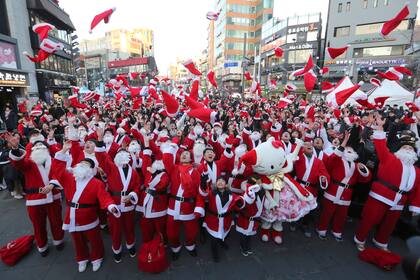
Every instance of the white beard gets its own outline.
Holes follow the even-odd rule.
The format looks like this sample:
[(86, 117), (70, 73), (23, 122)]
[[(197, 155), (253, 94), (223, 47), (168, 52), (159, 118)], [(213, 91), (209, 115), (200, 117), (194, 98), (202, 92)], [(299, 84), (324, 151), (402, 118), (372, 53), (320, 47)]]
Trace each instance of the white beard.
[(260, 133), (256, 132), (252, 132), (254, 133), (251, 133), (250, 137), (252, 141), (256, 141), (260, 140), (261, 136)]
[(235, 154), (235, 165), (236, 167), (239, 161), (239, 158), (243, 156), (247, 151), (247, 149), (246, 145), (242, 144), (240, 145), (236, 148), (234, 152)]
[(165, 168), (162, 160), (157, 160), (155, 161), (154, 161), (151, 167), (152, 171), (151, 169), (152, 173), (153, 173), (157, 171), (164, 170)]
[(196, 126), (195, 125), (194, 130), (195, 135), (199, 136), (203, 134), (202, 133), (204, 132), (204, 129), (200, 126)]
[(136, 143), (130, 143), (129, 148), (128, 146), (128, 151), (131, 153), (136, 153), (140, 152), (140, 145)]
[(343, 157), (346, 161), (351, 162), (353, 162), (357, 160), (358, 159), (358, 155), (353, 149), (345, 148), (344, 152), (343, 153)]
[(415, 151), (407, 150), (403, 149), (399, 149), (394, 155), (399, 159), (406, 165), (410, 165), (408, 166), (414, 165), (414, 164), (418, 159), (417, 155), (416, 155)]
[(41, 134), (37, 136), (32, 136), (30, 139), (30, 143), (32, 143), (32, 144), (38, 141), (45, 141), (45, 137)]
[(109, 145), (110, 144), (113, 142), (114, 138), (113, 136), (109, 135), (105, 135), (103, 138), (104, 143)]
[(195, 164), (200, 164), (203, 156), (203, 153), (206, 147), (206, 145), (202, 143), (195, 143), (193, 147), (194, 161)]
[(73, 175), (77, 182), (78, 181), (83, 180), (94, 176), (94, 169), (79, 165), (77, 165), (71, 170), (73, 171)]
[(49, 151), (46, 147), (44, 148), (39, 148), (31, 151), (31, 155), (30, 156), (31, 160), (37, 164), (38, 165), (44, 164), (50, 156)]
[(118, 152), (114, 159), (114, 163), (118, 166), (116, 167), (121, 167), (128, 164), (130, 161), (131, 157), (129, 153), (125, 152)]

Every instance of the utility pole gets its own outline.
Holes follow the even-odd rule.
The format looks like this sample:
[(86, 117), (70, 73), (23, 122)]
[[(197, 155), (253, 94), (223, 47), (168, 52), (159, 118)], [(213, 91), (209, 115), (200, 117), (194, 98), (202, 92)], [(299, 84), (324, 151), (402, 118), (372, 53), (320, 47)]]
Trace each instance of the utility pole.
[(246, 57), (246, 50), (247, 38), (247, 34), (245, 31), (244, 35), (243, 52), (243, 58), (241, 64), (242, 62), (242, 77), (241, 81), (242, 89), (242, 97), (244, 97), (245, 83), (244, 79), (245, 67), (244, 68), (245, 64), (244, 62)]

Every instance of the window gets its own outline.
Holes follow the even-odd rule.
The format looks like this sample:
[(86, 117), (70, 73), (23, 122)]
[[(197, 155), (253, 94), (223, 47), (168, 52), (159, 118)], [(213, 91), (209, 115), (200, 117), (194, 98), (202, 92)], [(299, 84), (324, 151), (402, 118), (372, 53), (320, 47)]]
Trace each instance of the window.
[(346, 12), (349, 12), (350, 11), (351, 3), (352, 2), (347, 2), (346, 5)]
[(341, 13), (342, 11), (342, 5), (343, 7), (342, 3), (339, 3), (338, 8), (338, 13)]
[(368, 0), (363, 0), (363, 8), (366, 9), (368, 8)]
[(378, 7), (378, 0), (374, 0), (374, 2), (373, 7), (376, 8)]
[[(382, 22), (380, 23), (375, 23), (362, 25), (358, 25), (356, 26), (355, 35), (362, 35), (378, 33), (379, 32), (381, 28), (383, 23)], [(405, 20), (401, 22), (401, 24), (395, 29), (400, 30), (407, 30), (409, 26), (409, 21), (407, 20)]]
[(6, 7), (6, 1), (4, 0), (0, 0), (0, 34), (4, 34), (10, 36), (10, 31), (8, 19)]
[(384, 0), (384, 5), (387, 6), (388, 6), (390, 1), (388, 0)]
[(353, 53), (353, 57), (356, 58), (366, 57), (383, 56), (394, 56), (403, 55), (405, 46), (401, 45), (398, 46), (389, 46), (381, 47), (361, 48), (355, 48)]
[(309, 56), (312, 55), (313, 51), (313, 49), (305, 49), (303, 50), (297, 50), (289, 51), (288, 56), (288, 62), (289, 64), (298, 63), (305, 63), (308, 59)]
[(350, 26), (346, 26), (342, 27), (336, 27), (334, 30), (334, 37), (344, 37), (349, 35), (350, 33)]

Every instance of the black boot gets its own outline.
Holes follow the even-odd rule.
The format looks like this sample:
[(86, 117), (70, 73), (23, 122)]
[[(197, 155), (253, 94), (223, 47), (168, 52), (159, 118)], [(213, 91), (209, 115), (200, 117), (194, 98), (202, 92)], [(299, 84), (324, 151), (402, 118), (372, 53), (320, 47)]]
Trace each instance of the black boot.
[(177, 261), (179, 259), (181, 251), (177, 252), (173, 252), (172, 250), (172, 259), (173, 261)]
[(115, 262), (116, 263), (120, 263), (122, 260), (122, 256), (121, 252), (119, 253), (114, 253), (114, 257), (113, 258)]
[(134, 245), (133, 248), (132, 246), (129, 250), (130, 257), (133, 258), (136, 256), (136, 249)]
[(197, 251), (195, 247), (194, 249), (190, 251), (188, 249), (189, 254), (193, 257), (197, 257), (198, 253), (197, 255)]
[(46, 257), (49, 253), (49, 249), (48, 247), (45, 251), (41, 252), (40, 251), (40, 255), (43, 257)]

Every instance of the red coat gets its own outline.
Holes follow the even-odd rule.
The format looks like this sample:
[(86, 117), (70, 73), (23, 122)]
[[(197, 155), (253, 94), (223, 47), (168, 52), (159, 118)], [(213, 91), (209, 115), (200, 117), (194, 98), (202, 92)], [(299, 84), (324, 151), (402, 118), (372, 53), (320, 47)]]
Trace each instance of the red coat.
[(200, 175), (204, 173), (208, 173), (209, 181), (210, 185), (214, 187), (216, 184), (217, 179), (223, 174), (221, 173), (227, 172), (232, 165), (234, 160), (234, 156), (232, 152), (229, 153), (225, 150), (220, 160), (215, 160), (211, 166), (205, 161), (204, 161), (198, 166), (197, 170), (199, 171)]
[(162, 217), (167, 214), (168, 202), (168, 197), (167, 193), (169, 184), (169, 175), (163, 171), (157, 174), (151, 174), (150, 172), (146, 172), (145, 177), (145, 189), (141, 193), (138, 205), (136, 209), (142, 212), (145, 218), (153, 218)]
[[(305, 187), (316, 197), (318, 193), (318, 187), (320, 184), (320, 177), (324, 175), (329, 183), (330, 177), (325, 167), (323, 162), (315, 156), (315, 152), (312, 156), (310, 160), (301, 152), (298, 160), (294, 162), (294, 169), (297, 180), (301, 185)], [(324, 186), (320, 186), (323, 188), (327, 187), (328, 183)]]
[[(357, 162), (353, 162), (349, 163), (340, 156), (344, 153), (337, 148), (329, 158), (328, 163), (328, 169), (330, 174), (331, 182), (325, 192), (324, 197), (329, 200), (336, 204), (345, 206), (349, 206), (351, 203), (353, 189), (358, 182), (369, 182), (372, 176), (370, 171), (365, 177), (358, 170), (357, 166)], [(350, 187), (346, 188), (336, 183), (336, 182), (340, 182), (344, 184), (348, 184)]]
[(116, 143), (117, 142), (112, 142), (111, 145), (110, 145), (106, 147), (106, 151), (110, 156), (113, 160), (114, 159), (116, 154), (120, 147), (121, 146)]
[[(179, 220), (186, 221), (195, 219), (194, 211), (196, 199), (199, 194), (200, 174), (192, 165), (174, 165), (174, 156), (176, 151), (173, 147), (169, 147), (169, 149), (163, 151), (163, 160), (166, 172), (168, 171), (171, 184), (170, 185), (170, 194), (167, 214), (173, 216), (174, 220)], [(189, 180), (189, 186), (184, 186), (182, 185), (180, 176), (181, 172), (185, 173), (186, 179)], [(188, 201), (183, 201), (185, 199)]]
[(67, 204), (74, 203), (92, 205), (92, 207), (80, 208), (70, 207), (66, 207), (66, 211), (63, 225), (63, 229), (71, 232), (86, 231), (94, 228), (99, 225), (98, 213), (98, 209), (108, 209), (112, 206), (116, 206), (109, 193), (106, 192), (103, 182), (95, 178), (91, 178), (86, 180), (77, 182), (72, 174), (66, 171), (66, 161), (58, 160), (57, 155), (53, 162), (53, 166), (57, 172), (55, 172), (55, 178), (60, 184), (63, 187), (67, 203)]
[(265, 196), (261, 197), (256, 194), (255, 199), (248, 201), (244, 208), (240, 210), (237, 220), (236, 225), (236, 231), (242, 234), (247, 236), (251, 236), (256, 234), (260, 223), (259, 222), (258, 218), (261, 216), (264, 205)]
[[(236, 210), (239, 210), (245, 206), (245, 202), (244, 202), (242, 197), (236, 194), (230, 193), (228, 200), (223, 207), (220, 196), (216, 191), (210, 191), (206, 197), (202, 196), (198, 196), (196, 207), (194, 211), (205, 217), (203, 225), (207, 230), (209, 234), (216, 238), (224, 240), (231, 228), (234, 223), (233, 219), (232, 212)], [(207, 208), (205, 208), (206, 199), (208, 200), (208, 204)], [(238, 207), (238, 200), (242, 200), (242, 201)], [(225, 215), (222, 217), (217, 215)]]
[(45, 166), (38, 165), (25, 155), (25, 153), (18, 157), (14, 156), (10, 151), (9, 157), (13, 166), (24, 174), (25, 180), (25, 190), (27, 193), (26, 197), (26, 206), (32, 206), (48, 204), (53, 202), (53, 200), (57, 200), (61, 199), (61, 194), (59, 190), (53, 189), (51, 193), (46, 194), (36, 193), (29, 193), (32, 191), (37, 191), (41, 188), (47, 186), (53, 176), (53, 170), (54, 170), (51, 166), (51, 157), (46, 161)]
[(372, 187), (370, 192), (370, 196), (390, 206), (395, 210), (402, 210), (407, 203), (409, 203), (409, 210), (420, 214), (420, 169), (416, 167), (404, 165), (395, 155), (388, 150), (384, 133), (376, 132), (373, 134), (375, 148), (379, 160), (379, 164), (377, 176), (378, 180), (383, 181), (394, 186), (403, 191), (408, 191), (410, 194), (401, 194), (392, 190), (376, 180), (372, 183)]
[[(105, 152), (105, 147), (97, 147), (95, 154), (100, 166), (104, 171), (107, 175), (108, 191), (113, 199), (115, 204), (117, 204), (121, 212), (126, 212), (133, 211), (140, 195), (140, 179), (138, 174), (136, 170), (129, 166), (128, 167), (127, 177), (126, 177), (122, 167), (117, 167), (114, 163), (110, 156)], [(121, 193), (125, 191), (125, 196), (130, 196), (134, 198), (127, 203), (123, 203), (121, 200)]]
[(261, 142), (261, 140), (253, 141), (250, 137), (251, 132), (244, 128), (242, 134), (242, 138), (245, 145), (246, 143), (248, 150), (251, 150), (257, 147)]

